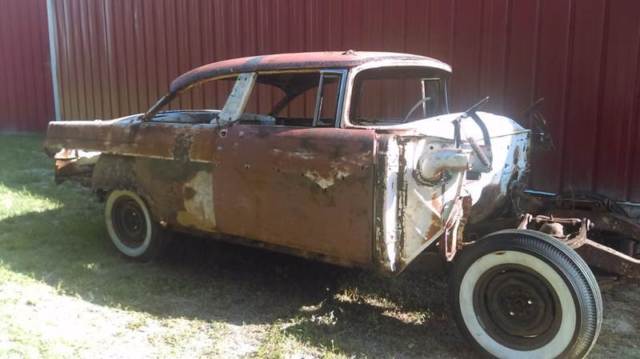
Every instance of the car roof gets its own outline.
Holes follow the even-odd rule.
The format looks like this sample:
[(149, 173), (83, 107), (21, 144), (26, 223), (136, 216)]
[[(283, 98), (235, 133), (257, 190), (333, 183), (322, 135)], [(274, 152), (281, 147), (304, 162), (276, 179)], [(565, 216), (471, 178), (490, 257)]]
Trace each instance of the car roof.
[(451, 68), (446, 64), (438, 60), (424, 56), (403, 53), (385, 52), (375, 52), (347, 50), (341, 51), (287, 53), (255, 56), (231, 59), (212, 63), (196, 68), (183, 74), (175, 79), (170, 86), (170, 92), (175, 93), (192, 85), (211, 78), (249, 72), (258, 72), (284, 70), (309, 69), (350, 68), (373, 62), (392, 61), (400, 62), (406, 61), (418, 66), (428, 67), (451, 73)]

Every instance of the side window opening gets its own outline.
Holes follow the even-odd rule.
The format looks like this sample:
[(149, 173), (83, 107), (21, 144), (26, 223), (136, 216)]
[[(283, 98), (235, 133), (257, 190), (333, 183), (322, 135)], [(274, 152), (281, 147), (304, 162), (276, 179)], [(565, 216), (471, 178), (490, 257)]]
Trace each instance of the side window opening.
[[(169, 102), (166, 109), (155, 114), (151, 121), (168, 123), (203, 124), (237, 120), (240, 123), (248, 124), (305, 127), (335, 127), (337, 123), (341, 92), (342, 72), (305, 72), (272, 73), (264, 74), (246, 73), (236, 76), (206, 81), (188, 89)], [(238, 87), (237, 92), (242, 92), (234, 95), (234, 89), (240, 80), (252, 78), (250, 86)]]
[(338, 108), (339, 88), (341, 76), (338, 74), (327, 73), (322, 75), (317, 93), (315, 110), (313, 127), (335, 127), (338, 114)]
[(222, 110), (238, 76), (234, 76), (228, 78), (218, 79), (204, 82), (196, 85), (180, 94), (170, 102), (167, 105), (164, 110), (157, 112), (150, 122), (193, 124), (205, 124), (209, 123), (217, 118)]
[(304, 73), (290, 73), (258, 74), (254, 88), (244, 112), (240, 118), (240, 123), (302, 127), (335, 127), (338, 114), (341, 74), (335, 73), (308, 72)]

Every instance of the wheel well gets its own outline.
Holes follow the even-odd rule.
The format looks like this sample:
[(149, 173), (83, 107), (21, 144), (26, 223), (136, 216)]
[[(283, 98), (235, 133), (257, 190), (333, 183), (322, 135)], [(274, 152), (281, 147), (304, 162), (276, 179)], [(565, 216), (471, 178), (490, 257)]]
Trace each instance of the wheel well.
[(107, 154), (103, 154), (96, 164), (92, 176), (92, 189), (98, 194), (99, 198), (104, 199), (107, 193), (114, 189), (130, 189), (134, 190), (138, 187), (134, 167), (135, 158), (127, 156)]

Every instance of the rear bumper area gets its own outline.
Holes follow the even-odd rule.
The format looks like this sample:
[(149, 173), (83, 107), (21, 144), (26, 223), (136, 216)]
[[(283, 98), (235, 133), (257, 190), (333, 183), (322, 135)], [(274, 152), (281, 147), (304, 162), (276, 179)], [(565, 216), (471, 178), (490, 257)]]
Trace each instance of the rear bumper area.
[(86, 187), (90, 187), (93, 170), (100, 156), (101, 152), (90, 152), (73, 149), (62, 149), (53, 156), (55, 160), (55, 180), (58, 184), (68, 180), (74, 182), (78, 183)]

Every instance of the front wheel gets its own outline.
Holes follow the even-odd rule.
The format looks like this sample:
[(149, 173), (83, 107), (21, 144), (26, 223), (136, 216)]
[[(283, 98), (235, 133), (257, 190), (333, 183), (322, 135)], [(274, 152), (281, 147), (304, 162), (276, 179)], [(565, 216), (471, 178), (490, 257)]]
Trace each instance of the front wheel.
[(594, 276), (582, 258), (569, 247), (542, 233), (526, 230), (507, 230), (492, 234), (464, 249), (454, 263), (449, 283), (452, 308), (459, 328), (483, 353), (500, 358), (581, 358), (587, 355), (597, 339), (602, 321), (602, 301), (600, 291)]

